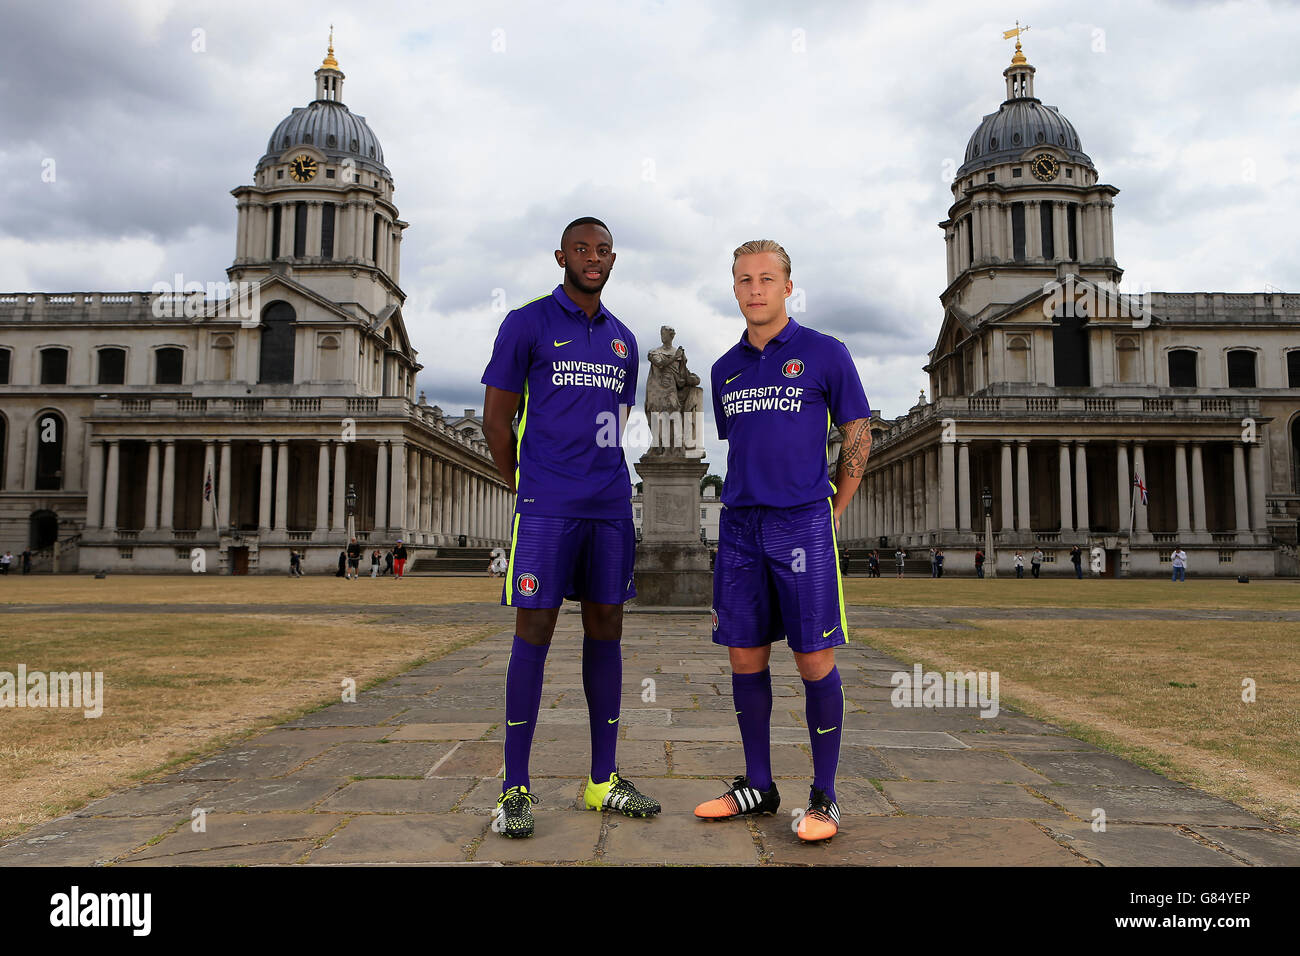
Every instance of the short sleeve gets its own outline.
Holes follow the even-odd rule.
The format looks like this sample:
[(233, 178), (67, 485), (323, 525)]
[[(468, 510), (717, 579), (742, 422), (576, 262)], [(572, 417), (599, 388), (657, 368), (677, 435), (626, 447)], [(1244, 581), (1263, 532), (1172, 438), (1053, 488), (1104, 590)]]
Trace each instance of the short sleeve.
[(826, 379), (827, 397), (827, 406), (836, 425), (842, 425), (852, 421), (870, 417), (871, 411), (864, 389), (851, 355), (843, 342), (832, 338), (834, 345), (831, 351), (832, 357)]
[(499, 328), (491, 357), (481, 380), (482, 384), (518, 394), (523, 392), (531, 365), (534, 348), (535, 325), (523, 311), (515, 310), (507, 315)]
[(711, 369), (710, 378), (710, 386), (715, 418), (715, 424), (719, 440), (727, 440), (727, 433), (726, 420), (723, 410), (720, 390), (717, 384), (718, 374), (718, 369), (716, 365)]
[(630, 409), (635, 406), (639, 371), (639, 351), (635, 336), (627, 329), (630, 362), (629, 367), (629, 373), (626, 377), (620, 397), (620, 403)]

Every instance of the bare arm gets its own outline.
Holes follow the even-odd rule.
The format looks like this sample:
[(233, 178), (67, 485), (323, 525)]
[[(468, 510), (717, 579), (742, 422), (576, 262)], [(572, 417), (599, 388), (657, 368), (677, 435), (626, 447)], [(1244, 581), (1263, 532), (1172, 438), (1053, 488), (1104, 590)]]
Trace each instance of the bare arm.
[(847, 508), (863, 479), (872, 443), (869, 419), (864, 418), (852, 421), (840, 426), (844, 436), (837, 465), (833, 508), (837, 520)]
[(496, 388), (492, 386), (486, 386), (484, 405), (483, 426), (484, 434), (496, 466), (511, 492), (515, 492), (516, 449), (511, 425), (519, 405), (520, 394)]

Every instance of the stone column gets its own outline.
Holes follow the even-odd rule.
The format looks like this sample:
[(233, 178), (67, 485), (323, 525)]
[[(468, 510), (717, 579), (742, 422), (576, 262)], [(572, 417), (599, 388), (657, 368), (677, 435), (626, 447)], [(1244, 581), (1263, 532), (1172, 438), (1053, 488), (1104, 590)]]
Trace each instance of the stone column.
[(1250, 454), (1250, 468), (1251, 494), (1250, 509), (1252, 530), (1258, 534), (1263, 534), (1267, 529), (1266, 498), (1267, 493), (1265, 464), (1264, 459), (1266, 446), (1261, 433), (1252, 447)]
[(956, 469), (955, 467), (954, 442), (942, 442), (940, 446), (940, 469), (938, 493), (940, 497), (939, 517), (941, 529), (949, 531), (956, 531), (955, 504)]
[(1198, 534), (1208, 534), (1202, 450), (1202, 443), (1196, 442), (1191, 445), (1192, 457), (1192, 482), (1193, 530)]
[(1030, 531), (1030, 497), (1028, 447), (1028, 441), (1017, 441), (1017, 487), (1018, 491), (1017, 508), (1017, 521), (1018, 529), (1024, 532)]
[(431, 493), (430, 511), (431, 529), (435, 534), (441, 534), (444, 529), (442, 519), (442, 501), (443, 495), (441, 462), (437, 457), (431, 456), (430, 461), (430, 471)]
[(324, 440), (318, 440), (318, 463), (316, 509), (316, 531), (322, 536), (329, 531), (329, 472), (330, 468), (329, 451), (329, 442)]
[(334, 444), (335, 451), (332, 530), (338, 532), (346, 532), (346, 459), (347, 443), (339, 441)]
[(959, 442), (957, 493), (957, 499), (959, 507), (960, 530), (966, 532), (972, 531), (971, 516), (970, 483), (969, 452), (969, 441), (963, 440)]
[(157, 440), (149, 440), (148, 445), (148, 457), (146, 481), (145, 510), (143, 529), (147, 531), (157, 530), (158, 499), (159, 495), (159, 444)]
[(1244, 445), (1236, 441), (1233, 445), (1234, 490), (1236, 529), (1239, 536), (1249, 532), (1249, 514)]
[(282, 440), (278, 442), (276, 475), (274, 531), (281, 534), (287, 533), (287, 519), (289, 488), (288, 480), (289, 462), (289, 441)]
[(1127, 532), (1130, 526), (1130, 517), (1129, 510), (1133, 492), (1132, 476), (1128, 467), (1127, 446), (1121, 441), (1117, 446), (1116, 460), (1117, 488), (1117, 498), (1120, 532)]
[(271, 506), (272, 502), (272, 474), (273, 462), (271, 440), (260, 440), (261, 450), (260, 477), (258, 520), (259, 533), (264, 533), (270, 529), (272, 520)]
[[(210, 478), (215, 484), (216, 478), (215, 466), (216, 466), (215, 443), (211, 440), (204, 440), (204, 461), (200, 480), (199, 495), (203, 495), (205, 486)], [(215, 510), (216, 500), (215, 496), (203, 499), (201, 509), (202, 516), (201, 525), (202, 529), (211, 529), (215, 527)]]
[(1039, 206), (1039, 201), (1027, 201), (1024, 208), (1025, 218), (1026, 248), (1026, 258), (1031, 260), (1042, 257), (1041, 224)]
[(115, 439), (108, 442), (108, 460), (104, 494), (103, 523), (104, 529), (116, 532), (117, 524), (120, 470), (120, 442)]
[[(1133, 521), (1136, 533), (1146, 534), (1148, 530), (1148, 505), (1143, 502), (1140, 492), (1134, 499), (1134, 516)], [(1148, 482), (1148, 477), (1145, 466), (1144, 453), (1144, 443), (1140, 441), (1135, 441), (1133, 452), (1134, 457), (1133, 468), (1136, 476), (1140, 478), (1145, 486)]]
[(406, 497), (407, 478), (406, 473), (406, 448), (404, 440), (396, 439), (390, 442), (391, 467), (390, 472), (390, 482), (391, 492), (389, 504), (389, 517), (388, 528), (392, 536), (405, 537)]
[(1086, 440), (1075, 441), (1075, 478), (1077, 521), (1078, 531), (1086, 533), (1089, 529), (1089, 509), (1087, 463), (1087, 444)]
[(940, 502), (938, 492), (938, 447), (931, 447), (924, 452), (925, 478), (925, 498), (924, 502), (925, 520), (925, 527), (927, 531), (939, 529), (939, 518)]
[(1177, 533), (1182, 536), (1189, 534), (1191, 530), (1189, 512), (1189, 491), (1186, 452), (1186, 442), (1178, 441), (1175, 445), (1175, 470), (1176, 492)]
[(86, 524), (88, 529), (97, 529), (103, 525), (104, 488), (104, 441), (95, 438), (90, 444), (90, 453), (87, 483), (87, 517)]
[[(220, 485), (218, 491), (219, 506), (217, 518), (218, 522), (224, 522), (227, 528), (233, 524), (231, 512), (231, 442), (227, 440), (220, 440)], [(222, 529), (218, 527), (218, 532)]]
[(163, 468), (161, 493), (160, 526), (164, 531), (174, 532), (175, 471), (175, 441), (168, 439), (163, 441)]
[(1000, 490), (1001, 524), (1000, 531), (1005, 532), (1013, 531), (1015, 527), (1014, 520), (1015, 507), (1013, 481), (1012, 460), (1012, 449), (1010, 441), (1002, 440), (1001, 445)]
[(1059, 507), (1061, 519), (1061, 529), (1063, 533), (1073, 532), (1074, 528), (1073, 515), (1073, 497), (1071, 477), (1070, 447), (1068, 441), (1058, 441), (1059, 457)]
[(419, 451), (417, 447), (411, 446), (408, 451), (407, 464), (407, 508), (406, 525), (413, 539), (419, 530)]
[(375, 531), (386, 529), (388, 524), (387, 505), (388, 487), (387, 489), (389, 451), (387, 441), (379, 440), (376, 445), (375, 510)]

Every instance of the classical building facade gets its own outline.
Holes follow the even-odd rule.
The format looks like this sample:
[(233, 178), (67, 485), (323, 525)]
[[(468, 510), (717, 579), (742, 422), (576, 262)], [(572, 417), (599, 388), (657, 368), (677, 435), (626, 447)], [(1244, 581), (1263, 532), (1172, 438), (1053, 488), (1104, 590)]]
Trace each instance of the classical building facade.
[[(1106, 574), (1168, 574), (1170, 551), (1183, 547), (1191, 574), (1293, 575), (1300, 518), (1300, 294), (1120, 293), (1112, 221), (1116, 187), (1102, 183), (1071, 122), (1034, 94), (1034, 71), (1018, 45), (1005, 75), (1006, 100), (977, 126), (952, 184), (953, 202), (943, 223), (948, 284), (941, 295), (943, 322), (927, 365), (932, 401), (922, 398), (904, 417), (879, 421), (866, 480), (848, 517), (844, 541), (854, 547), (944, 548), (950, 570), (968, 570), (984, 541), (986, 489), (998, 564), (1005, 572), (1017, 550), (1045, 549), (1049, 570), (1073, 574), (1067, 555), (1072, 545), (1101, 549)], [(1134, 477), (1149, 493), (1145, 505)]]
[(43, 567), (58, 553), (59, 570), (190, 571), (194, 548), (203, 549), (208, 572), (286, 573), (291, 548), (308, 554), (307, 571), (332, 568), (351, 525), (366, 548), (388, 546), (401, 537), (415, 549), (459, 543), (490, 547), (508, 543), (513, 499), (495, 470), (472, 410), (453, 420), (414, 396), (419, 361), (403, 320), (400, 263), (401, 221), (381, 146), (366, 121), (343, 104), (343, 80), (332, 47), (315, 76), (315, 98), (278, 123), (248, 185), (233, 189), (238, 212), (235, 256), (219, 297), (191, 291), (0, 294), (0, 549), (32, 549)]

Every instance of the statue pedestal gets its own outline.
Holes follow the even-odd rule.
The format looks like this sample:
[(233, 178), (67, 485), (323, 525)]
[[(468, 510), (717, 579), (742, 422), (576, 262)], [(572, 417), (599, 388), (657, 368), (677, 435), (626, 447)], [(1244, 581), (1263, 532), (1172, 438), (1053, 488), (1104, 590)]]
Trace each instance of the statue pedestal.
[(707, 472), (707, 463), (699, 459), (648, 453), (634, 466), (643, 481), (642, 504), (642, 540), (637, 544), (635, 578), (638, 604), (652, 606), (689, 606), (706, 608), (712, 605), (712, 575), (707, 545), (700, 540), (700, 481)]

